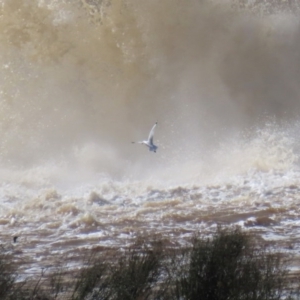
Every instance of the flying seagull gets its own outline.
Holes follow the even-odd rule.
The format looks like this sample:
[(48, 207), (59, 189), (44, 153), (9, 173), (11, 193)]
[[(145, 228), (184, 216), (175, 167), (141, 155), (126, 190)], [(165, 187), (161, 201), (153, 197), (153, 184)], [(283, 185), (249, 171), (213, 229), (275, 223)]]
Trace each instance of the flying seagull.
[(157, 148), (158, 148), (157, 146), (153, 144), (153, 137), (155, 128), (157, 124), (157, 121), (152, 128), (149, 134), (148, 140), (146, 140), (138, 142), (131, 142), (134, 143), (142, 144), (146, 145), (149, 149), (149, 151), (152, 151), (156, 153)]

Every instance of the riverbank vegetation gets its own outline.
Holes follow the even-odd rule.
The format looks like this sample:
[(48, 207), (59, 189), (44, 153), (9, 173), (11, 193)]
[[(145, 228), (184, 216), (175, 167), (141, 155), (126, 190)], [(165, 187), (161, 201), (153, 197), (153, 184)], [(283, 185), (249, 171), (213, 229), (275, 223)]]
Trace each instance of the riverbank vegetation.
[(83, 299), (94, 300), (144, 300), (148, 299), (185, 300), (261, 300), (300, 299), (298, 291), (298, 285), (291, 281), (286, 262), (281, 254), (272, 252), (248, 234), (238, 229), (219, 229), (212, 237), (205, 237), (196, 235), (192, 238), (188, 246), (174, 249), (167, 247), (165, 242), (156, 240), (152, 241), (147, 241), (140, 239), (128, 249), (105, 255), (99, 251), (92, 252), (79, 270), (66, 271), (62, 266), (58, 266), (56, 271), (49, 275), (41, 274), (39, 279), (20, 282), (18, 272), (18, 267), (14, 265), (13, 255), (1, 254), (0, 259), (0, 299), (15, 300), (21, 300), (38, 299), (43, 300), (62, 299), (79, 300)]

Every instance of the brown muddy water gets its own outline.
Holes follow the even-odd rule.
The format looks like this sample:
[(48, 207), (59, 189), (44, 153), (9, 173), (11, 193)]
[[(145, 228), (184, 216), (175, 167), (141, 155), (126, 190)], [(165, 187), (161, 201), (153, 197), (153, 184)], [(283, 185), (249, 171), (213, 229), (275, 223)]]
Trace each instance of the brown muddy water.
[[(273, 247), (293, 258), (291, 269), (299, 270), (300, 232), (299, 204), (300, 196), (299, 134), (300, 96), (300, 32), (299, 5), (297, 1), (263, 1), (129, 0), (0, 0), (0, 231), (3, 250), (14, 253), (21, 265), (22, 278), (40, 274), (42, 268), (52, 268), (60, 259), (70, 268), (79, 266), (89, 249), (127, 248), (138, 236), (154, 236), (168, 239), (173, 246), (184, 245), (195, 232), (207, 235), (215, 232), (218, 225), (241, 226), (244, 230), (253, 232)], [(146, 138), (154, 122), (158, 122), (154, 138), (159, 150), (154, 154), (142, 145), (135, 145), (130, 142)], [(13, 236), (18, 236), (17, 242), (13, 244)]]

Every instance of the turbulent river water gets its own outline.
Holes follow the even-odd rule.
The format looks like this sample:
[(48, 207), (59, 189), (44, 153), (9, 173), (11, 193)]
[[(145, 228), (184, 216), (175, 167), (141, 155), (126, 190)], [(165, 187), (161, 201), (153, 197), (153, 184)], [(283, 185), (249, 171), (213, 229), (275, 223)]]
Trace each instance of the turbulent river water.
[[(300, 32), (299, 5), (297, 1), (276, 1), (138, 0), (0, 0), (0, 230), (2, 248), (15, 253), (22, 265), (25, 276), (39, 273), (42, 268), (52, 266), (54, 261), (63, 258), (71, 265), (78, 263), (89, 249), (121, 248), (130, 245), (137, 236), (155, 236), (168, 239), (174, 246), (184, 244), (196, 231), (206, 235), (215, 232), (218, 225), (238, 225), (247, 231), (256, 232), (261, 239), (271, 243), (276, 249), (292, 255), (294, 268), (299, 268), (300, 202), (300, 122)], [(158, 122), (154, 139), (159, 148), (156, 154), (145, 147), (130, 142), (146, 138), (154, 122)], [(13, 244), (13, 236), (18, 236), (17, 242)]]

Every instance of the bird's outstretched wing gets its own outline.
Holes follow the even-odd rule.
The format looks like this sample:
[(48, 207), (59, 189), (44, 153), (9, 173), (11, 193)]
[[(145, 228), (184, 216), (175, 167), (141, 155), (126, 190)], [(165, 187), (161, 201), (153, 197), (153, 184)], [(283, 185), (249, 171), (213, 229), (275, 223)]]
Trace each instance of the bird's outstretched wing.
[(138, 141), (136, 142), (132, 142), (132, 144), (145, 144), (147, 142), (145, 141)]
[(157, 121), (152, 128), (149, 134), (148, 141), (150, 144), (153, 144), (153, 137), (155, 128), (157, 124)]

